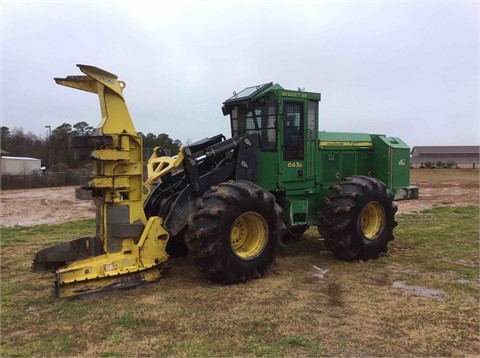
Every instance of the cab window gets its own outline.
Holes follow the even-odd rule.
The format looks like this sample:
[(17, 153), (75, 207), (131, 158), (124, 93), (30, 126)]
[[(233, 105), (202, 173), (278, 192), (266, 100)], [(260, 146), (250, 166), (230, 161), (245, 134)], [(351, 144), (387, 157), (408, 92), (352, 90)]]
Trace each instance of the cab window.
[(277, 107), (275, 102), (267, 102), (265, 105), (256, 107), (252, 110), (248, 110), (242, 105), (235, 106), (231, 113), (232, 136), (238, 136), (258, 132), (260, 141), (260, 149), (264, 151), (275, 151), (277, 144), (277, 130), (276, 125)]
[(285, 102), (283, 107), (284, 113), (283, 117), (284, 127), (284, 132), (283, 160), (304, 160), (304, 154), (303, 115), (303, 103), (299, 102)]

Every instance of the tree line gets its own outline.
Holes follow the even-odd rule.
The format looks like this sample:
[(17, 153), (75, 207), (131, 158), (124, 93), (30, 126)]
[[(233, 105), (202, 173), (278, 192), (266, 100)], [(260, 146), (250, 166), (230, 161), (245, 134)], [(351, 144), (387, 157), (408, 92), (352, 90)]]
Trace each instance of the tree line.
[[(87, 162), (74, 160), (73, 151), (70, 145), (71, 138), (75, 136), (90, 136), (94, 134), (94, 128), (86, 122), (82, 121), (72, 125), (68, 123), (64, 123), (50, 131), (45, 138), (39, 137), (30, 131), (26, 132), (21, 128), (16, 127), (11, 129), (2, 125), (0, 140), (2, 150), (8, 152), (7, 156), (31, 157), (41, 159), (42, 165), (46, 167), (48, 171), (63, 171), (69, 169), (76, 169), (84, 167)], [(145, 162), (151, 153), (153, 148), (157, 146), (161, 146), (167, 155), (177, 155), (182, 144), (180, 140), (170, 138), (168, 134), (163, 133), (158, 135), (151, 133), (145, 135), (141, 132), (137, 133), (143, 138), (144, 158)]]

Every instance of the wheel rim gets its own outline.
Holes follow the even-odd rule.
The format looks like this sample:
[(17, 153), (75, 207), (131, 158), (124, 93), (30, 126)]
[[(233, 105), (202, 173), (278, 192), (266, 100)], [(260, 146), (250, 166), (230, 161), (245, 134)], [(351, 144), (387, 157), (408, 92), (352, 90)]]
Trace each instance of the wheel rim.
[(234, 223), (230, 234), (231, 246), (235, 255), (243, 259), (250, 260), (258, 257), (265, 247), (268, 239), (268, 228), (265, 219), (257, 213), (253, 212), (247, 212), (237, 218)]
[(360, 228), (365, 238), (369, 240), (374, 240), (379, 236), (383, 229), (385, 225), (385, 213), (383, 207), (377, 202), (369, 202), (364, 208), (360, 216)]

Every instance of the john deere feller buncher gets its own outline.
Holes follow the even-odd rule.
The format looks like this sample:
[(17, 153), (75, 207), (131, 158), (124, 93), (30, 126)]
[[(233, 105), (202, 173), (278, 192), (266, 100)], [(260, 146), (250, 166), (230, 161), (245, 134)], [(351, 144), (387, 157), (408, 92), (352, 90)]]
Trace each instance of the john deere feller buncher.
[(246, 281), (262, 276), (274, 260), (279, 246), (284, 238), (300, 237), (309, 226), (317, 226), (326, 246), (336, 257), (346, 260), (362, 260), (377, 259), (394, 237), (396, 205), (394, 200), (418, 198), (418, 188), (409, 185), (409, 147), (399, 138), (359, 133), (331, 133), (318, 131), (318, 112), (320, 93), (286, 90), (277, 84), (269, 83), (246, 88), (226, 100), (222, 108), (223, 114), (230, 117), (232, 137), (227, 139), (221, 134), (182, 147), (176, 157), (163, 156), (157, 147), (147, 164), (148, 180), (143, 181), (142, 143), (129, 114), (123, 95), (126, 85), (113, 74), (92, 66), (77, 65), (85, 75), (54, 79), (58, 84), (98, 94), (100, 100), (102, 119), (93, 136), (72, 138), (77, 159), (93, 159), (93, 175), (89, 185), (96, 207), (96, 234), (35, 252), (33, 270), (55, 270), (55, 292), (58, 297), (71, 297), (116, 288), (122, 288), (159, 280), (169, 256), (184, 247), (196, 267), (211, 280), (226, 284)]

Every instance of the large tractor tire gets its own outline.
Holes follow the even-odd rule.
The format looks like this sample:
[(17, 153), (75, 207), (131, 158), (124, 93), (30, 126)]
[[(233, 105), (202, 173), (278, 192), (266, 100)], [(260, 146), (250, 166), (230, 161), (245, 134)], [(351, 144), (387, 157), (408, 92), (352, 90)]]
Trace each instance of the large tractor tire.
[(265, 270), (274, 262), (281, 239), (286, 230), (282, 220), (282, 210), (271, 193), (248, 181), (230, 181), (213, 187), (203, 195), (197, 212), (191, 214), (188, 220), (188, 229), (185, 240), (191, 258), (198, 269), (213, 281), (225, 284), (244, 282), (256, 278), (263, 277)]
[(337, 257), (344, 260), (362, 260), (377, 259), (382, 252), (387, 252), (388, 242), (394, 239), (393, 230), (397, 225), (395, 218), (397, 207), (393, 200), (394, 196), (384, 183), (374, 178), (362, 176), (346, 177), (338, 184), (331, 187), (329, 195), (324, 200), (324, 208), (319, 214), (320, 223), (318, 228), (320, 233), (325, 238), (325, 246)]

